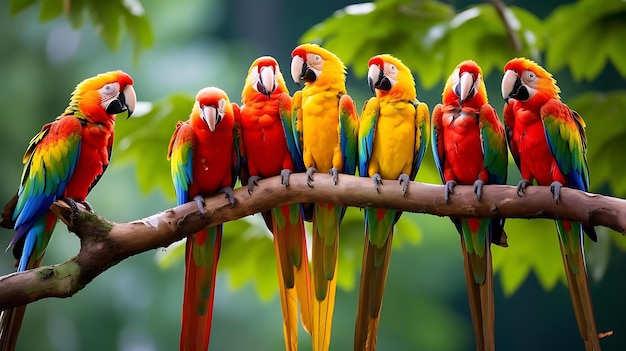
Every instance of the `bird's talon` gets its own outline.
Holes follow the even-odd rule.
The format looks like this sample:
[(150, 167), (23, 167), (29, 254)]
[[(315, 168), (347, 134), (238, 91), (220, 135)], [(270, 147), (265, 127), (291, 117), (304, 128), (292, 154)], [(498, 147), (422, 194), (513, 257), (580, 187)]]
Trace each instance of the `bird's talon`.
[(517, 195), (520, 197), (522, 197), (526, 195), (526, 188), (530, 185), (530, 181), (526, 180), (527, 179), (523, 179), (518, 183), (517, 188)]
[(375, 190), (376, 188), (377, 193), (380, 193), (379, 189), (379, 185), (382, 185), (382, 180), (381, 176), (377, 173), (372, 176), (372, 180), (374, 184)]
[(252, 193), (254, 186), (258, 186), (258, 180), (262, 179), (261, 178), (257, 176), (253, 176), (249, 177), (247, 186), (249, 195), (252, 195)]
[(289, 182), (290, 176), (292, 173), (292, 171), (288, 169), (285, 169), (281, 170), (281, 184), (285, 186), (285, 188), (288, 188), (289, 186)]
[(402, 173), (399, 177), (398, 180), (399, 182), (402, 186), (403, 196), (406, 197), (407, 195), (408, 187), (410, 180), (409, 176), (406, 174)]
[(550, 186), (550, 190), (553, 195), (555, 201), (558, 205), (560, 202), (560, 191), (563, 185), (559, 182), (557, 181), (553, 181)]
[(195, 195), (193, 199), (196, 203), (199, 211), (203, 217), (205, 216), (205, 212), (204, 208), (205, 204), (204, 199), (201, 195)]
[(337, 169), (338, 168), (332, 168), (330, 169), (329, 174), (332, 175), (333, 183), (335, 185), (337, 185), (338, 179), (338, 175), (339, 173)]
[(311, 188), (313, 188), (314, 187), (312, 183), (314, 179), (313, 180), (313, 175), (316, 171), (317, 173), (317, 169), (313, 167), (309, 167), (306, 172), (307, 180), (307, 185)]
[(480, 202), (482, 195), (482, 189), (485, 183), (481, 180), (479, 179), (474, 182), (473, 187), (474, 193), (476, 194), (478, 202), (479, 200)]
[(79, 215), (79, 209), (78, 209), (76, 201), (74, 199), (67, 197), (60, 198), (60, 200), (64, 202), (70, 207), (71, 213), (71, 218), (70, 218), (72, 225), (78, 217)]
[(232, 187), (225, 187), (220, 191), (224, 193), (226, 198), (228, 199), (231, 206), (231, 208), (233, 208), (235, 204), (235, 200), (234, 198), (233, 191)]
[(453, 194), (454, 192), (453, 188), (457, 185), (456, 181), (452, 180), (450, 180), (446, 182), (444, 187), (445, 189), (444, 197), (446, 204), (449, 204), (450, 202), (450, 194)]

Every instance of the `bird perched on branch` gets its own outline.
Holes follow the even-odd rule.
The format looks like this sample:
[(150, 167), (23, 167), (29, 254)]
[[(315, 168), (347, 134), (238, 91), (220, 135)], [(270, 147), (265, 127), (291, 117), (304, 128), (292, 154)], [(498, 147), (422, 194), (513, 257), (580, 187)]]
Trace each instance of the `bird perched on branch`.
[[(238, 105), (231, 103), (225, 92), (217, 87), (207, 87), (199, 91), (188, 120), (178, 123), (169, 145), (168, 158), (171, 162), (171, 173), (176, 193), (178, 206), (190, 201), (195, 201), (200, 212), (204, 215), (204, 202), (203, 197), (221, 192), (225, 194), (230, 204), (234, 206), (232, 188), (235, 184), (239, 165), (237, 130), (235, 124), (235, 114), (239, 113)], [(200, 231), (187, 237), (185, 253), (185, 280), (182, 313), (182, 325), (180, 343), (180, 350), (192, 351), (208, 349), (211, 328), (216, 272), (220, 253), (223, 223)]]
[[(460, 62), (449, 77), (442, 93), (442, 104), (438, 104), (433, 111), (432, 132), (433, 155), (442, 180), (445, 185), (445, 197), (447, 202), (456, 185), (473, 185), (477, 199), (481, 199), (483, 184), (505, 184), (507, 176), (508, 154), (504, 127), (498, 118), (496, 111), (489, 105), (481, 68), (472, 60)], [(464, 260), (465, 276), (476, 342), (476, 348), (481, 351), (495, 349), (493, 276), (491, 254), (491, 243), (506, 245), (506, 237), (503, 230), (504, 219), (453, 218), (452, 220), (460, 236)]]
[[(91, 211), (91, 206), (85, 201), (89, 192), (97, 183), (109, 164), (113, 144), (116, 115), (125, 113), (128, 118), (135, 108), (136, 100), (132, 77), (121, 71), (111, 71), (86, 79), (77, 85), (72, 93), (69, 105), (64, 112), (53, 121), (43, 126), (42, 130), (30, 141), (23, 159), (24, 168), (20, 185), (17, 193), (4, 207), (0, 226), (13, 229), (17, 232), (9, 245), (17, 261), (17, 271), (21, 272), (39, 266), (58, 219), (48, 208), (57, 200), (65, 201), (72, 209), (74, 214), (78, 213), (76, 202), (82, 203)], [(15, 348), (26, 305), (2, 312), (0, 324), (0, 350), (11, 350)]]
[[(399, 181), (406, 195), (408, 183), (415, 178), (428, 146), (430, 134), (430, 118), (427, 105), (418, 101), (413, 77), (409, 69), (399, 59), (387, 54), (373, 56), (369, 61), (368, 83), (375, 96), (367, 101), (361, 113), (358, 137), (359, 176), (372, 178), (374, 187), (378, 190), (384, 179)], [(385, 285), (391, 252), (394, 226), (401, 216), (401, 211), (365, 208), (365, 239), (355, 332), (354, 350), (375, 350), (377, 333)]]
[[(523, 179), (518, 184), (518, 195), (523, 196), (526, 188), (535, 181), (540, 185), (549, 186), (557, 203), (560, 201), (560, 190), (563, 186), (585, 191), (589, 191), (589, 175), (586, 156), (587, 146), (584, 120), (578, 113), (572, 110), (560, 100), (560, 90), (551, 74), (538, 64), (525, 58), (514, 58), (505, 65), (502, 81), (502, 95), (505, 100), (504, 111), (504, 119), (509, 147)], [(559, 220), (556, 223), (565, 270), (579, 331), (587, 351), (601, 349), (595, 321), (583, 249), (583, 230), (582, 223)], [(593, 226), (583, 229), (593, 241), (598, 240)]]
[[(287, 126), (287, 130), (292, 132), (292, 152), (302, 159), (308, 179), (308, 184), (312, 187), (313, 176), (314, 172), (327, 172), (332, 174), (334, 183), (338, 183), (338, 174), (342, 173), (354, 175), (356, 171), (357, 151), (358, 116), (354, 102), (347, 93), (345, 85), (345, 66), (335, 54), (315, 44), (302, 44), (292, 51), (291, 73), (293, 80), (299, 85), (302, 80), (305, 86), (293, 95), (293, 115), (292, 124)], [(313, 226), (312, 255), (312, 283), (313, 287), (312, 302), (312, 329), (313, 347), (314, 351), (329, 350), (336, 289), (337, 261), (340, 224), (346, 208), (326, 203), (316, 203), (313, 208), (312, 221)]]

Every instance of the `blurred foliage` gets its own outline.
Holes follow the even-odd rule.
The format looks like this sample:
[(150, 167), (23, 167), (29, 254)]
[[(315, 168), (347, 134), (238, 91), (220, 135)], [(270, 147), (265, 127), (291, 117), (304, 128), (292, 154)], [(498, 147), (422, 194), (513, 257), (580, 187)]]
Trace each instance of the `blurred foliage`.
[[(69, 91), (77, 81), (100, 71), (120, 67), (133, 75), (139, 99), (146, 102), (143, 116), (117, 122), (113, 165), (90, 196), (90, 202), (104, 217), (117, 221), (133, 220), (175, 205), (166, 148), (177, 121), (188, 118), (195, 91), (206, 85), (220, 85), (236, 102), (249, 64), (257, 56), (271, 54), (288, 68), (289, 52), (298, 42), (315, 41), (336, 53), (349, 66), (348, 89), (356, 101), (365, 101), (369, 93), (363, 78), (369, 57), (386, 51), (400, 58), (414, 71), (420, 99), (433, 108), (441, 96), (441, 83), (460, 60), (471, 58), (481, 64), (494, 107), (501, 106), (499, 87), (503, 63), (515, 56), (528, 56), (543, 64), (559, 81), (565, 101), (582, 114), (587, 123), (592, 191), (626, 198), (626, 183), (620, 177), (626, 130), (622, 116), (626, 104), (624, 54), (624, 1), (615, 0), (573, 2), (534, 0), (507, 7), (506, 16), (524, 46), (521, 52), (514, 51), (501, 18), (489, 3), (423, 0), (381, 0), (371, 3), (347, 5), (352, 1), (302, 3), (279, 0), (190, 1), (184, 6), (176, 2), (140, 2), (136, 0), (12, 0), (3, 5), (12, 16), (0, 21), (3, 61), (0, 72), (7, 82), (0, 97), (3, 115), (30, 118), (5, 118), (6, 128), (0, 129), (4, 181), (0, 185), (5, 199), (14, 193), (23, 149), (34, 133), (66, 106)], [(20, 339), (24, 349), (81, 350), (169, 350), (177, 347), (182, 287), (182, 245), (178, 243), (155, 253), (158, 270), (151, 254), (133, 257), (99, 277), (73, 299), (41, 301), (28, 308), (23, 333), (43, 337)], [(449, 219), (405, 213), (397, 225), (378, 343), (380, 349), (466, 350), (474, 345), (457, 236)], [(553, 221), (511, 219), (506, 224), (510, 248), (493, 247), (496, 280), (503, 289), (496, 289), (498, 348), (510, 350), (535, 349), (538, 341), (547, 349), (575, 349), (581, 345), (576, 335), (576, 327), (565, 283)], [(276, 291), (276, 271), (271, 237), (259, 215), (226, 223), (218, 282), (212, 341), (213, 349), (279, 349), (283, 347), (280, 309)], [(625, 307), (620, 294), (626, 239), (598, 227), (599, 243), (586, 246), (590, 274), (603, 282), (592, 282), (600, 330), (616, 329), (616, 336), (603, 340), (603, 349), (622, 350), (626, 342), (617, 331), (625, 320), (614, 310)], [(332, 349), (351, 349), (363, 237), (362, 211), (350, 207), (342, 224), (337, 300)], [(59, 226), (43, 264), (58, 263), (76, 254), (79, 241)], [(51, 47), (63, 51), (73, 37), (52, 38), (69, 21), (79, 50), (62, 60), (53, 58)], [(416, 180), (424, 182), (440, 182), (431, 157), (427, 155)], [(519, 174), (510, 161), (509, 185), (519, 181)], [(2, 256), (3, 275), (11, 270), (11, 255)], [(301, 349), (310, 350), (310, 341), (302, 331)]]
[(78, 29), (83, 25), (85, 13), (88, 13), (92, 23), (101, 38), (110, 49), (115, 51), (119, 50), (124, 36), (124, 27), (133, 41), (133, 51), (135, 60), (138, 60), (139, 53), (153, 45), (153, 35), (149, 20), (140, 1), (136, 0), (110, 0), (106, 1), (94, 0), (11, 0), (10, 9), (11, 15), (15, 15), (40, 2), (39, 22), (47, 22), (65, 14), (74, 29)]

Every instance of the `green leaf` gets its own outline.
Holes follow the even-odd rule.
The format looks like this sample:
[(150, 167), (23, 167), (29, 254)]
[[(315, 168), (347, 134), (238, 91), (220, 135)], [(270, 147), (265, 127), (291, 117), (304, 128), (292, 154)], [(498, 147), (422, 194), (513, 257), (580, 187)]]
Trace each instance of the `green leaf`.
[(31, 6), (37, 2), (37, 0), (12, 0), (10, 6), (10, 13), (12, 16), (17, 14), (22, 11)]
[(148, 18), (144, 15), (137, 16), (130, 13), (128, 13), (124, 16), (127, 29), (133, 40), (133, 58), (136, 64), (139, 57), (140, 52), (152, 46), (154, 40), (151, 26)]
[(79, 29), (83, 24), (84, 14), (86, 6), (86, 0), (72, 0), (67, 15), (69, 20), (71, 24), (74, 29)]
[(102, 39), (109, 48), (114, 51), (118, 50), (121, 42), (121, 19), (118, 15), (123, 12), (123, 8), (118, 1), (96, 1), (90, 3), (90, 14), (95, 27)]
[(529, 220), (509, 219), (504, 226), (508, 236), (509, 248), (502, 248), (492, 245), (494, 272), (500, 273), (500, 278), (505, 295), (511, 296), (521, 285), (531, 271), (535, 273), (541, 285), (547, 290), (551, 290), (559, 280), (565, 282), (564, 270), (561, 257), (556, 229), (554, 221), (538, 219)]
[(593, 80), (600, 74), (607, 60), (611, 61), (623, 77), (626, 77), (626, 64), (623, 59), (625, 51), (623, 43), (623, 35), (626, 31), (626, 23), (623, 19), (626, 15), (626, 1), (603, 1), (601, 5), (596, 0), (581, 0), (577, 2), (557, 7), (546, 20), (547, 35), (550, 39), (551, 44), (546, 49), (547, 66), (556, 71), (564, 66), (569, 67), (575, 79), (580, 80)]
[(44, 22), (48, 21), (62, 15), (64, 8), (63, 9), (64, 0), (42, 0), (42, 3), (39, 15), (39, 21)]

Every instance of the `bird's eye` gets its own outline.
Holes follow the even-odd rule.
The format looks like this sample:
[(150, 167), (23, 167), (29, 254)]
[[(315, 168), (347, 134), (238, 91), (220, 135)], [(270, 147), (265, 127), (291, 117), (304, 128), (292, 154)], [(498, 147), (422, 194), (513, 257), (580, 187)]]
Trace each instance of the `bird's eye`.
[(395, 65), (391, 64), (390, 66), (389, 64), (389, 68), (391, 72), (395, 72), (397, 71), (397, 67)]
[(317, 55), (315, 55), (314, 58), (314, 60), (318, 62), (322, 60), (321, 56)]
[(537, 78), (535, 73), (531, 71), (524, 71), (522, 74), (522, 78), (527, 82), (532, 82)]
[(105, 92), (109, 92), (113, 89), (111, 85), (112, 84), (108, 84), (104, 86), (103, 89)]

